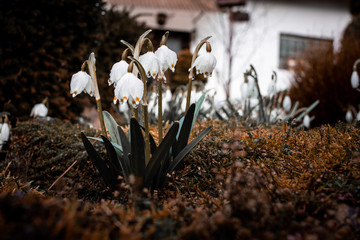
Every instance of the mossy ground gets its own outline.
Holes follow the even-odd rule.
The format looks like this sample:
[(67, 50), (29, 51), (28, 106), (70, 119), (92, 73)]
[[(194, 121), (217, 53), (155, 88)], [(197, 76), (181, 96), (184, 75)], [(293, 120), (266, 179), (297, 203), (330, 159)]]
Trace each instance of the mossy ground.
[[(20, 122), (12, 131), (12, 136), (7, 148), (7, 157), (0, 162), (0, 226), (2, 239), (121, 239), (214, 239), (360, 239), (360, 128), (351, 125), (324, 126), (307, 131), (296, 131), (285, 124), (270, 128), (264, 127), (246, 128), (236, 121), (224, 122), (202, 122), (196, 125), (193, 135), (213, 123), (214, 129), (185, 159), (186, 166), (184, 170), (174, 173), (163, 190), (135, 192), (124, 182), (117, 192), (112, 193), (105, 186), (86, 153), (80, 138), (81, 130), (88, 136), (100, 135), (94, 130), (84, 128), (57, 120), (54, 122)], [(64, 177), (50, 189), (51, 184), (76, 160), (74, 165)], [(98, 152), (105, 154), (105, 150), (101, 143), (94, 142)]]

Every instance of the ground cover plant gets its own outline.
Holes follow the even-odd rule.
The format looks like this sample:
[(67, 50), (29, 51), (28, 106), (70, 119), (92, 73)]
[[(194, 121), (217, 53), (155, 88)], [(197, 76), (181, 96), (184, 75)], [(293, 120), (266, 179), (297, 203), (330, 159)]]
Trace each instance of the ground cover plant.
[[(161, 191), (136, 193), (131, 183), (122, 182), (119, 189), (114, 192), (107, 188), (88, 157), (81, 143), (80, 126), (57, 120), (53, 122), (21, 122), (14, 128), (7, 156), (1, 162), (2, 171), (0, 175), (0, 225), (3, 239), (49, 238), (60, 239), (117, 239), (121, 237), (132, 239), (317, 239), (359, 239), (359, 207), (360, 193), (359, 184), (360, 138), (358, 126), (341, 124), (333, 127), (327, 125), (307, 131), (291, 128), (285, 123), (272, 128), (256, 127), (251, 129), (234, 121), (227, 122), (219, 121), (195, 123), (194, 135), (211, 125), (215, 126), (206, 138), (185, 158), (185, 168), (169, 176), (168, 182)], [(101, 156), (106, 157), (106, 148), (96, 140), (94, 146)], [(78, 162), (55, 185), (51, 186), (54, 182), (74, 161)], [(102, 133), (88, 129), (85, 135), (98, 137)], [(156, 128), (151, 126), (150, 131), (156, 133)]]

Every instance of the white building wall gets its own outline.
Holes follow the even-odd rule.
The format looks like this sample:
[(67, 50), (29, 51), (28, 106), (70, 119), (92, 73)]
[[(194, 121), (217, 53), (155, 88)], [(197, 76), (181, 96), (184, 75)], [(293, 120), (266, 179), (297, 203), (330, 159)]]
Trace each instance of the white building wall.
[[(256, 1), (258, 2), (248, 1), (244, 10), (250, 14), (250, 21), (241, 23), (237, 22), (234, 25), (234, 46), (232, 50), (234, 55), (232, 77), (231, 94), (231, 98), (240, 98), (240, 88), (243, 81), (243, 74), (250, 64), (254, 66), (258, 74), (262, 93), (267, 95), (267, 87), (270, 82), (272, 71), (276, 71), (278, 76), (277, 89), (285, 89), (290, 86), (292, 76), (290, 72), (278, 69), (279, 61), (280, 33), (285, 33), (313, 37), (333, 39), (335, 50), (339, 49), (339, 43), (344, 29), (351, 20), (351, 15), (347, 9), (324, 7), (326, 6), (318, 7), (287, 3), (270, 2)], [(218, 62), (216, 69), (216, 73), (209, 80), (208, 88), (215, 88), (217, 91), (217, 100), (221, 100), (225, 98), (224, 92), (220, 86), (221, 80), (227, 77), (227, 64), (226, 44), (228, 40), (229, 28), (228, 20), (225, 14), (207, 14), (198, 20), (196, 29), (197, 29), (195, 38), (192, 44), (192, 50), (200, 40), (209, 35), (214, 36), (209, 40), (212, 44), (213, 53), (217, 56)]]

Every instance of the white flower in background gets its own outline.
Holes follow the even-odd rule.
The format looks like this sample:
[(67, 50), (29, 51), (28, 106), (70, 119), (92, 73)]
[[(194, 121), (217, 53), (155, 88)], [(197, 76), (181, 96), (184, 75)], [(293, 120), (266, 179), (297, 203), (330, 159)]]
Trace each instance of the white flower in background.
[(172, 94), (169, 86), (168, 85), (165, 93), (165, 98), (167, 102), (170, 102), (172, 99)]
[(217, 60), (216, 59), (214, 55), (210, 52), (207, 51), (206, 53), (200, 55), (195, 59), (193, 67), (196, 68), (196, 74), (201, 74), (203, 73), (205, 78), (209, 76), (212, 76), (212, 73), (216, 65)]
[(268, 95), (270, 98), (276, 95), (277, 90), (276, 87), (276, 83), (275, 81), (271, 81), (270, 85), (268, 87), (267, 91)]
[(360, 110), (357, 114), (356, 119), (358, 121), (360, 121)]
[(356, 70), (354, 70), (351, 76), (351, 82), (352, 88), (358, 88), (359, 86), (359, 76)]
[(349, 109), (346, 113), (346, 114), (345, 118), (348, 123), (352, 123), (353, 119), (353, 116), (351, 111)]
[(174, 73), (175, 69), (175, 66), (177, 62), (177, 54), (173, 51), (169, 49), (166, 45), (162, 45), (155, 51), (155, 55), (158, 59), (160, 64), (160, 69), (163, 75), (168, 68), (170, 68)]
[(126, 61), (122, 60), (113, 65), (110, 73), (110, 77), (108, 81), (109, 86), (114, 83), (116, 86), (116, 84), (127, 72), (129, 64)]
[(6, 120), (5, 121), (3, 124), (0, 124), (1, 128), (0, 129), (0, 150), (2, 149), (3, 145), (7, 142), (9, 138), (10, 132), (9, 126)]
[(42, 103), (37, 103), (39, 104), (35, 104), (31, 111), (30, 116), (31, 117), (38, 117), (36, 116), (42, 117), (46, 117), (48, 112), (48, 108)]
[(284, 98), (283, 103), (282, 102), (284, 110), (288, 112), (290, 111), (291, 107), (291, 99), (287, 94)]
[(156, 75), (160, 72), (160, 64), (159, 60), (155, 55), (153, 52), (150, 51), (144, 54), (139, 57), (139, 61), (143, 67), (148, 77), (153, 77), (155, 80)]
[(124, 103), (128, 101), (135, 107), (137, 107), (141, 100), (143, 96), (144, 89), (144, 85), (142, 81), (135, 76), (134, 74), (130, 73), (126, 73), (120, 80), (116, 86), (114, 92), (115, 96), (114, 99), (114, 103), (115, 105), (118, 100), (122, 103)]
[(79, 71), (73, 75), (70, 84), (70, 95), (71, 93), (73, 98), (74, 97), (79, 94), (83, 91), (85, 90), (85, 92), (89, 93), (89, 95), (93, 96), (94, 92), (93, 87), (91, 88), (92, 80), (90, 76), (90, 75), (83, 71)]
[(308, 114), (306, 114), (303, 120), (303, 125), (307, 128), (309, 129), (310, 127), (310, 122), (311, 120)]

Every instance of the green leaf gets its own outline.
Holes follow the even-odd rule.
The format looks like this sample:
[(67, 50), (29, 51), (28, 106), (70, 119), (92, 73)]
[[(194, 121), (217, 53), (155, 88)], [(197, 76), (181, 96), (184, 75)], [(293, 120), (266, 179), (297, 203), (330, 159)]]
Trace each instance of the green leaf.
[[(152, 135), (149, 133), (149, 137), (150, 145), (151, 154), (153, 154), (156, 149), (157, 148), (156, 143)], [(145, 129), (141, 124), (140, 126), (141, 128), (144, 132), (145, 134)]]
[(166, 173), (171, 173), (180, 162), (195, 146), (197, 144), (209, 133), (213, 126), (210, 126), (207, 128), (202, 132), (190, 143), (184, 148), (179, 153), (176, 157), (170, 164), (170, 165), (166, 171)]
[(131, 160), (132, 168), (136, 177), (140, 177), (143, 178), (145, 169), (145, 144), (141, 129), (139, 124), (135, 118), (131, 118), (130, 123), (131, 145)]
[[(123, 147), (117, 144), (118, 143), (111, 142), (113, 146), (121, 152), (123, 152)], [(102, 142), (103, 142), (103, 140), (99, 138), (87, 136), (87, 138), (95, 140)]]
[(191, 104), (185, 116), (184, 121), (180, 130), (180, 135), (179, 133), (178, 139), (174, 144), (172, 148), (173, 156), (176, 157), (179, 152), (187, 145), (191, 130), (192, 122), (193, 124), (193, 119), (195, 108), (195, 104)]
[(121, 171), (122, 172), (125, 178), (128, 179), (130, 173), (128, 171), (129, 168), (127, 168), (126, 163), (121, 157), (122, 156), (117, 155), (115, 149), (111, 143), (106, 137), (102, 136), (101, 136), (104, 142), (105, 147), (110, 160), (110, 168), (113, 167), (115, 168), (114, 171), (117, 174), (115, 175), (119, 175)]
[(110, 135), (111, 139), (112, 142), (116, 142), (117, 144), (121, 145), (120, 137), (118, 132), (117, 129), (118, 124), (117, 123), (110, 113), (106, 111), (103, 111), (103, 114), (106, 125)]
[(190, 131), (192, 130), (195, 123), (197, 119), (197, 117), (201, 108), (203, 102), (205, 98), (205, 92), (198, 100), (196, 103), (195, 112), (194, 111), (193, 121), (191, 126), (191, 130)]
[(92, 145), (83, 132), (81, 132), (81, 137), (86, 150), (89, 156), (93, 163), (100, 173), (103, 179), (107, 186), (109, 186), (111, 190), (115, 190), (116, 188), (116, 177), (113, 173), (108, 167), (105, 163), (105, 162), (98, 154)]
[(126, 135), (120, 126), (118, 126), (118, 130), (121, 142), (123, 149), (123, 156), (125, 163), (126, 169), (127, 167), (127, 172), (130, 174), (132, 168), (131, 167), (129, 156), (130, 152), (131, 152), (131, 148), (130, 144)]
[(150, 186), (152, 182), (154, 177), (158, 174), (162, 174), (160, 170), (161, 166), (164, 162), (165, 158), (169, 157), (168, 153), (169, 153), (170, 148), (174, 143), (176, 140), (176, 135), (179, 127), (179, 123), (175, 121), (167, 133), (165, 137), (161, 143), (157, 148), (153, 154), (151, 159), (146, 167), (145, 172), (144, 184), (145, 188)]

